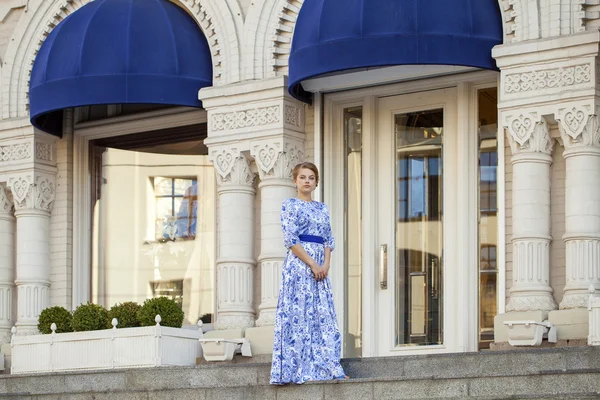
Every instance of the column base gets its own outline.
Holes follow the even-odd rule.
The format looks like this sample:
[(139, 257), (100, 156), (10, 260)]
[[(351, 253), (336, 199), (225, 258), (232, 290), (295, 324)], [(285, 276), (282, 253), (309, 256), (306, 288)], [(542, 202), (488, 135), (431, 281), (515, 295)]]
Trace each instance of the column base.
[(256, 321), (255, 326), (258, 327), (269, 326), (273, 326), (275, 323), (276, 311), (275, 309), (271, 309), (269, 310), (262, 310), (259, 317)]
[(20, 336), (31, 335), (36, 335), (40, 334), (40, 333), (37, 327), (37, 322), (29, 324), (30, 323), (21, 323), (17, 322), (16, 326), (17, 330), (16, 334)]
[(506, 307), (506, 312), (513, 312), (548, 311), (556, 310), (557, 308), (556, 302), (550, 293), (539, 294), (539, 292), (535, 294), (511, 294), (509, 301)]
[(505, 321), (509, 321), (530, 320), (538, 322), (542, 322), (548, 318), (548, 311), (527, 311), (525, 312), (509, 312), (496, 315), (494, 319), (494, 342), (499, 343), (504, 343), (508, 342), (508, 333), (507, 328), (504, 324)]
[(274, 330), (274, 326), (260, 326), (246, 329), (245, 336), (250, 342), (252, 350), (252, 355), (268, 354), (272, 354), (273, 350)]
[(589, 293), (586, 289), (579, 292), (565, 293), (563, 299), (560, 304), (560, 310), (569, 310), (574, 309), (587, 308), (588, 305)]
[(254, 315), (218, 315), (215, 325), (215, 329), (218, 330), (236, 329), (240, 328), (243, 329), (254, 326)]
[(579, 309), (559, 310), (555, 310), (548, 313), (548, 321), (554, 325), (557, 329), (558, 340), (587, 339), (589, 332), (589, 311), (583, 307)]

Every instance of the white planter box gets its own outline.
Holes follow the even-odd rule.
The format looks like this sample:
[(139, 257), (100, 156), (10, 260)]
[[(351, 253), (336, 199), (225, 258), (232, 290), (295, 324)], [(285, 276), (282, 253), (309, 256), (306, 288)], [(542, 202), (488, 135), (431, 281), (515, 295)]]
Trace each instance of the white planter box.
[(135, 328), (110, 329), (96, 331), (24, 336), (13, 335), (11, 343), (12, 351), (12, 360), (11, 373), (15, 374), (110, 369), (168, 366), (192, 366), (196, 364), (196, 358), (201, 356), (201, 347), (199, 341), (203, 331), (157, 326)]

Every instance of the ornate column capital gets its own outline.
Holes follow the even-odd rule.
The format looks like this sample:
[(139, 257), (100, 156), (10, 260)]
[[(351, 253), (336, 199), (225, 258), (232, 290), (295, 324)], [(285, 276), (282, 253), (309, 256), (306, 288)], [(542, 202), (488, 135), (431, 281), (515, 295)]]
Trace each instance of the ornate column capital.
[(598, 107), (595, 111), (592, 103), (588, 104), (576, 104), (563, 107), (558, 109), (555, 117), (558, 122), (561, 138), (565, 149), (570, 149), (596, 147), (600, 147), (600, 132), (598, 118)]
[(508, 114), (504, 116), (504, 126), (507, 130), (509, 142), (514, 155), (526, 153), (541, 153), (550, 155), (552, 151), (554, 142), (550, 135), (549, 128), (544, 118), (540, 116), (538, 112), (520, 112), (513, 114)]
[(0, 214), (7, 214), (12, 215), (14, 208), (14, 203), (10, 189), (7, 187), (6, 183), (0, 183)]
[(33, 172), (13, 176), (8, 178), (8, 186), (12, 193), (15, 207), (17, 212), (25, 210), (38, 210), (49, 214), (52, 210), (56, 192), (56, 176), (49, 174), (41, 174)]
[(291, 179), (294, 166), (303, 160), (304, 156), (303, 147), (301, 144), (294, 141), (287, 141), (281, 137), (276, 139), (266, 140), (252, 143), (250, 147), (250, 154), (254, 157), (261, 180), (265, 180), (270, 178), (281, 179)]
[(256, 174), (251, 170), (250, 163), (248, 159), (238, 148), (230, 146), (225, 146), (211, 149), (209, 159), (212, 161), (217, 173), (218, 185), (253, 186)]

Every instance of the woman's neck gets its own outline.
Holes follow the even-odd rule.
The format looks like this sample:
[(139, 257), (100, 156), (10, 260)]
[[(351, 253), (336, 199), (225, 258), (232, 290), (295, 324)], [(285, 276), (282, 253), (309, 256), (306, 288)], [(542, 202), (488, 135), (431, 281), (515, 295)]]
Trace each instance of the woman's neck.
[(301, 193), (298, 193), (296, 197), (301, 200), (305, 201), (310, 202), (312, 201), (312, 197), (309, 193), (309, 195), (305, 195)]

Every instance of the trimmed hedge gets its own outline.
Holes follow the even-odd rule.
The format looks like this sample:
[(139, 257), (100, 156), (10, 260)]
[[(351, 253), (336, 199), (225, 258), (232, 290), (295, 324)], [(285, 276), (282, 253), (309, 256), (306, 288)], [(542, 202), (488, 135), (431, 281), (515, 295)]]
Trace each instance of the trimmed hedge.
[(57, 306), (44, 309), (39, 315), (37, 329), (43, 334), (52, 334), (51, 327), (52, 323), (55, 323), (57, 327), (56, 332), (57, 333), (73, 332), (72, 323), (72, 315), (66, 308)]
[(77, 307), (73, 313), (72, 327), (75, 332), (82, 331), (89, 331), (107, 329), (111, 328), (111, 326), (108, 311), (102, 306), (91, 303), (83, 304)]
[(155, 319), (156, 315), (161, 315), (161, 326), (181, 328), (184, 317), (184, 312), (179, 307), (175, 301), (165, 297), (159, 297), (146, 300), (138, 313), (138, 319), (142, 326), (151, 326), (156, 324)]
[(112, 321), (113, 318), (117, 318), (118, 322), (117, 328), (139, 327), (141, 325), (137, 315), (141, 308), (141, 306), (134, 302), (126, 302), (122, 303), (113, 305), (109, 311), (109, 321)]

